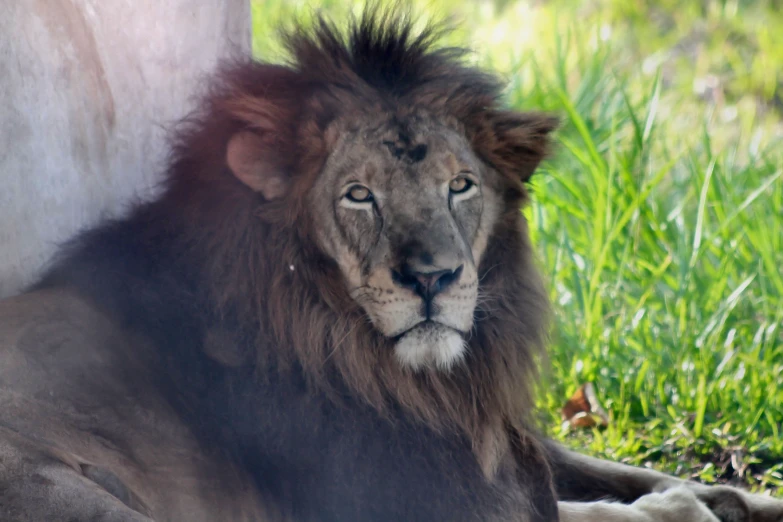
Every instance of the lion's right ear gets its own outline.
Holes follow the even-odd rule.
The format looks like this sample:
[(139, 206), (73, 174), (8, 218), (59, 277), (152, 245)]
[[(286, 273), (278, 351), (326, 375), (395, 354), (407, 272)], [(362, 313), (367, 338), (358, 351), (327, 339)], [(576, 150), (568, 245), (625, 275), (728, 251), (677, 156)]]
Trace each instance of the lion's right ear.
[(226, 161), (230, 169), (239, 180), (254, 191), (261, 193), (266, 200), (278, 199), (284, 196), (288, 189), (288, 180), (281, 167), (272, 160), (275, 154), (269, 141), (261, 134), (248, 130), (240, 131), (230, 138), (226, 152)]

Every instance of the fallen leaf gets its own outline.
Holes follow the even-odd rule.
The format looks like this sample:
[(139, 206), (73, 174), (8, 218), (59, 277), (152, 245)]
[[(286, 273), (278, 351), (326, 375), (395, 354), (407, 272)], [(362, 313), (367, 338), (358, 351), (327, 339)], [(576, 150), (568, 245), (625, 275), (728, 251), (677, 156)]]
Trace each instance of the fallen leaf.
[(561, 416), (566, 427), (583, 428), (588, 428), (596, 426), (604, 427), (608, 425), (609, 417), (599, 402), (593, 384), (588, 382), (582, 385), (569, 399), (561, 409)]

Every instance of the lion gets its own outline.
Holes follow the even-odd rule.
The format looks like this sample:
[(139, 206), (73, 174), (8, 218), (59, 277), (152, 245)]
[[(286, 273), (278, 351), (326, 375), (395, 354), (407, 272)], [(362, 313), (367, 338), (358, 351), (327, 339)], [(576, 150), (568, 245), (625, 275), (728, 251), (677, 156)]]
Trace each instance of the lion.
[(493, 74), (465, 64), (462, 51), (436, 46), (443, 29), (434, 25), (417, 32), (409, 15), (370, 8), (344, 32), (325, 19), (287, 35), (292, 61), (286, 66), (241, 59), (220, 69), (197, 111), (182, 122), (173, 140), (165, 187), (157, 200), (138, 204), (124, 217), (105, 222), (68, 243), (39, 282), (22, 295), (0, 302), (0, 519), (7, 521), (462, 521), (783, 521), (783, 503), (730, 488), (703, 486), (655, 472), (579, 456), (542, 437), (533, 419), (533, 390), (546, 341), (549, 306), (521, 209), (529, 200), (528, 181), (548, 151), (557, 120), (548, 114), (511, 112), (499, 103), (502, 85)]

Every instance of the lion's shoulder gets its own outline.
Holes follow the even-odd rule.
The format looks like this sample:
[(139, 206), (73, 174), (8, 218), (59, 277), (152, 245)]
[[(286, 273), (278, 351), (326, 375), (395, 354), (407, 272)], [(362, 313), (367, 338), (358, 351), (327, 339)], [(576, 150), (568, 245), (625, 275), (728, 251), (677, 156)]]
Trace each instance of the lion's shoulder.
[[(150, 343), (125, 329), (89, 300), (64, 287), (34, 291), (0, 301), (0, 456), (7, 466), (0, 466), (0, 518), (16, 509), (32, 513), (34, 499), (44, 491), (59, 497), (41, 504), (41, 519), (49, 519), (52, 509), (63, 513), (73, 508), (85, 513), (93, 509), (126, 512), (117, 500), (139, 512), (127, 520), (149, 520), (139, 513), (161, 520), (215, 521), (227, 512), (237, 513), (237, 520), (267, 520), (266, 509), (244, 473), (218, 455), (205, 450), (157, 388), (143, 355)], [(31, 476), (45, 477), (46, 482), (25, 479)], [(4, 488), (11, 496), (3, 499)], [(116, 498), (102, 494), (103, 489)]]

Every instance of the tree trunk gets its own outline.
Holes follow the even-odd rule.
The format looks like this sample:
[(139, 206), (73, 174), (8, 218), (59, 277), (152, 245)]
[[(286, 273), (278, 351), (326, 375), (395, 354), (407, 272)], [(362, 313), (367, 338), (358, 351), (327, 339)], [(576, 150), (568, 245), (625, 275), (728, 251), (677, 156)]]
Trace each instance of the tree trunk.
[(121, 213), (131, 200), (153, 196), (165, 164), (165, 129), (188, 112), (205, 74), (213, 70), (219, 58), (250, 51), (250, 0), (2, 0), (0, 8), (0, 297), (14, 294), (33, 281), (60, 243), (101, 218)]

